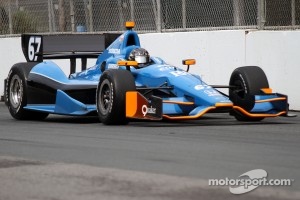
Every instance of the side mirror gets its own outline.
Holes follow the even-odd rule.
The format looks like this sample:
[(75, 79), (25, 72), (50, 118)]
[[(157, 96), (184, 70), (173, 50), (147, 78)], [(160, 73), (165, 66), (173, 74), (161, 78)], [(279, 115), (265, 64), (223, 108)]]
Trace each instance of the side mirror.
[(117, 65), (120, 66), (126, 66), (126, 69), (129, 70), (130, 70), (130, 66), (135, 67), (135, 68), (138, 67), (138, 63), (135, 61), (131, 61), (121, 60), (117, 62)]
[(196, 64), (196, 60), (194, 59), (186, 59), (182, 61), (183, 66), (184, 65), (187, 65), (187, 69), (186, 72), (190, 71), (189, 70), (190, 65), (195, 65)]
[(139, 64), (135, 61), (131, 61), (121, 60), (117, 62), (117, 65), (120, 66), (130, 66), (137, 67), (138, 65)]

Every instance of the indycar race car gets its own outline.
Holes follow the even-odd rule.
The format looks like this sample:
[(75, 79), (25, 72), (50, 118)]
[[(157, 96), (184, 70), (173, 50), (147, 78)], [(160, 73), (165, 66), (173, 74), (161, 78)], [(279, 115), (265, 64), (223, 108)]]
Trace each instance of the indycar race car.
[[(81, 116), (92, 115), (98, 115), (101, 122), (108, 125), (115, 124), (126, 124), (132, 119), (155, 120), (192, 120), (201, 118), (204, 114), (212, 112), (226, 112), (232, 115), (239, 121), (259, 121), (267, 117), (288, 116), (288, 96), (273, 92), (269, 87), (267, 78), (262, 69), (256, 66), (250, 66), (240, 67), (234, 70), (230, 78), (229, 85), (210, 85), (206, 83), (197, 75), (189, 73), (189, 67), (197, 62), (193, 59), (183, 60), (183, 65), (187, 66), (186, 70), (167, 64), (162, 58), (150, 56), (148, 52), (141, 47), (139, 38), (136, 32), (132, 30), (135, 22), (126, 22), (126, 31), (122, 34), (81, 34), (59, 35), (34, 35), (26, 34), (22, 35), (22, 50), (28, 62), (15, 64), (11, 69), (6, 80), (5, 89), (5, 101), (13, 118), (21, 120), (43, 120), (50, 114)], [(70, 59), (70, 75), (66, 76), (60, 67), (49, 59)], [(97, 58), (95, 65), (86, 69), (87, 58)], [(82, 60), (81, 72), (75, 72), (77, 58)], [(229, 88), (228, 96), (217, 89), (217, 88)]]

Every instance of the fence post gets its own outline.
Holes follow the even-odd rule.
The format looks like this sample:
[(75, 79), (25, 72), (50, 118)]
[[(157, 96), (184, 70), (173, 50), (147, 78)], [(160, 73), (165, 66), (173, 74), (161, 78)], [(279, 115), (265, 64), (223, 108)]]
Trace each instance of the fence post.
[(292, 23), (293, 29), (296, 24), (296, 13), (295, 0), (291, 0), (291, 6), (292, 12), (291, 10), (292, 19)]
[(265, 0), (257, 0), (258, 4), (258, 13), (257, 17), (258, 15), (257, 22), (258, 28), (259, 30), (263, 30), (265, 25), (266, 19), (266, 4)]
[(48, 18), (49, 28), (49, 32), (53, 32), (52, 22), (51, 19), (52, 21), (51, 12), (51, 0), (48, 0)]
[(52, 28), (55, 33), (57, 30), (55, 20), (54, 7), (53, 0), (49, 0), (51, 1), (51, 8), (50, 6), (51, 10), (51, 16), (52, 20), (51, 18), (52, 25)]
[(157, 0), (157, 14), (156, 18), (157, 16), (156, 23), (157, 32), (161, 32), (161, 27), (162, 29), (161, 24), (161, 20), (162, 22), (161, 17), (161, 0)]
[(245, 5), (245, 1), (243, 0), (233, 0), (233, 8), (234, 26), (241, 26), (245, 25), (245, 18), (244, 13)]
[(186, 0), (182, 0), (182, 24), (184, 31), (186, 28), (186, 24), (187, 20), (186, 15)]
[(58, 5), (59, 21), (59, 31), (61, 32), (65, 32), (66, 28), (65, 10), (64, 0), (60, 0), (58, 1)]
[(85, 31), (83, 32), (90, 31), (90, 19), (89, 21), (90, 17), (89, 18), (90, 13), (88, 7), (89, 4), (87, 0), (83, 0), (84, 8), (83, 8), (85, 16), (84, 19), (85, 19), (85, 23), (80, 25), (84, 26), (83, 27), (83, 31)]
[(9, 0), (9, 8), (8, 6), (9, 12), (9, 30), (10, 34), (13, 34), (13, 30), (12, 19), (12, 13), (11, 4), (11, 0)]
[(74, 4), (73, 0), (70, 0), (70, 10), (71, 24), (71, 28), (72, 32), (75, 32), (75, 15), (74, 8)]
[(93, 10), (92, 4), (92, 0), (83, 0), (84, 5), (85, 19), (85, 28), (84, 32), (85, 31), (93, 32), (93, 15), (92, 8)]
[(93, 12), (93, 7), (92, 0), (89, 0), (89, 18), (90, 28), (90, 32), (94, 32), (94, 27)]
[(131, 20), (130, 18), (131, 21), (135, 21), (134, 8), (134, 1), (132, 0), (130, 0), (130, 16)]

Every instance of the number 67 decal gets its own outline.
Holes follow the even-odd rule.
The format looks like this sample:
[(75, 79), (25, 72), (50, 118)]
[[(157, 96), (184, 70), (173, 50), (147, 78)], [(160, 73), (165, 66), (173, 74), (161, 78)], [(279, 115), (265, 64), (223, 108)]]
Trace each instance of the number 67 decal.
[(42, 42), (42, 40), (41, 36), (32, 36), (29, 38), (28, 47), (28, 57), (29, 61), (36, 61), (38, 60), (38, 56), (35, 54), (40, 51), (41, 46)]

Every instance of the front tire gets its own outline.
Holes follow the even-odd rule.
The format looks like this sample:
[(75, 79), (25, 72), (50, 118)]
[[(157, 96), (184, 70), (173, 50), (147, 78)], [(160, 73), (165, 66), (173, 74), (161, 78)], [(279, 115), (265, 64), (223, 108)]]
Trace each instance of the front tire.
[(23, 107), (27, 105), (27, 79), (28, 75), (31, 70), (37, 63), (18, 63), (13, 66), (10, 71), (7, 79), (6, 92), (5, 91), (6, 97), (6, 102), (10, 113), (13, 118), (20, 120), (41, 120), (45, 119), (48, 115), (48, 113), (44, 113), (27, 110)]
[(101, 122), (107, 125), (120, 125), (128, 123), (128, 119), (126, 119), (125, 109), (126, 91), (134, 91), (136, 90), (134, 78), (130, 72), (125, 70), (114, 69), (110, 69), (105, 71), (101, 76), (97, 89), (96, 101), (97, 107), (97, 111)]
[[(231, 76), (229, 84), (231, 86), (236, 86), (232, 89), (229, 89), (229, 97), (232, 102), (236, 105), (241, 107), (247, 111), (250, 112), (253, 108), (255, 104), (255, 96), (261, 93), (261, 88), (269, 88), (268, 80), (263, 70), (256, 66), (247, 66), (243, 67), (240, 67), (234, 70)], [(238, 121), (261, 121), (264, 117), (249, 117), (235, 111), (232, 113)]]

